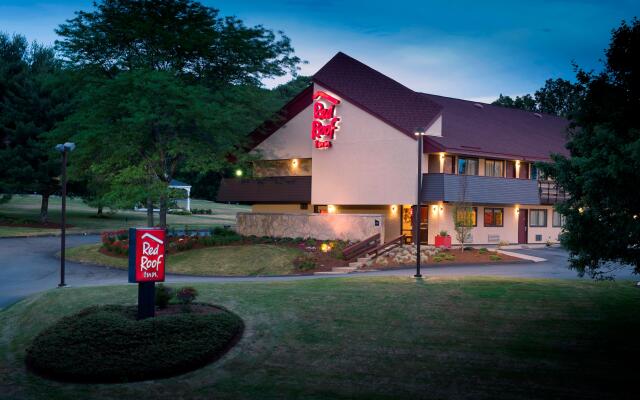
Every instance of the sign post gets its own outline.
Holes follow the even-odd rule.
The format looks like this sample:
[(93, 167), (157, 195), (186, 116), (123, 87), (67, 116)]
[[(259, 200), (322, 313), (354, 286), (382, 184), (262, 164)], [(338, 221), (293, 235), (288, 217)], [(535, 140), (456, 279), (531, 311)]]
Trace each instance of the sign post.
[(129, 283), (138, 283), (138, 319), (143, 319), (155, 316), (155, 282), (163, 282), (165, 279), (165, 247), (166, 233), (164, 229), (160, 228), (129, 228)]

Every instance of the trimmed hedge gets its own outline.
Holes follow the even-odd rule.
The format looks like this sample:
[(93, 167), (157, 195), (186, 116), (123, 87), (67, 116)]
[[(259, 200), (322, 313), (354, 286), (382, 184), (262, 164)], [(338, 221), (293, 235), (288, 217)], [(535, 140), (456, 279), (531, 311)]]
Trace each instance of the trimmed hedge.
[(202, 367), (221, 356), (239, 340), (244, 326), (242, 320), (236, 315), (224, 309), (211, 314), (186, 313), (162, 316), (137, 321), (135, 306), (106, 305), (89, 307), (74, 315), (66, 317), (39, 334), (27, 350), (26, 361), (28, 368), (42, 376), (69, 382), (104, 383), (127, 382), (170, 377)]

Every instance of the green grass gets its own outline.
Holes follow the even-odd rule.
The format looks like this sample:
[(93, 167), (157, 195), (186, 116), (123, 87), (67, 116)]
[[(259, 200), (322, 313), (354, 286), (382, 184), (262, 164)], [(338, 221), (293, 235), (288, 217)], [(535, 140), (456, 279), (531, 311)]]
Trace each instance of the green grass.
[[(256, 244), (257, 245), (229, 246), (217, 246), (186, 251), (169, 255), (167, 262), (167, 272), (172, 273), (194, 275), (213, 275), (242, 276), (273, 275), (284, 275), (293, 273), (293, 260), (304, 253), (300, 250), (292, 247)], [(108, 256), (99, 252), (100, 244), (92, 244), (71, 248), (66, 250), (67, 259), (73, 261), (125, 269), (128, 267), (128, 259)]]
[[(129, 227), (146, 226), (146, 213), (129, 210), (122, 210), (115, 213), (108, 213), (106, 209), (104, 217), (98, 218), (96, 209), (89, 207), (78, 198), (69, 198), (67, 204), (67, 223), (74, 226), (69, 232), (79, 232), (124, 229)], [(192, 199), (191, 208), (210, 209), (214, 210), (212, 215), (190, 215), (186, 216), (172, 215), (167, 216), (168, 225), (181, 228), (187, 225), (191, 228), (202, 228), (215, 226), (235, 224), (235, 216), (237, 212), (250, 210), (247, 206), (230, 205), (201, 200)], [(41, 197), (37, 195), (15, 195), (8, 203), (0, 204), (0, 216), (16, 219), (38, 221)], [(0, 226), (0, 236), (15, 236), (59, 233), (56, 229), (44, 229)], [(51, 222), (59, 223), (61, 202), (59, 197), (51, 197), (49, 205), (49, 218)], [(179, 206), (184, 206), (185, 201), (178, 201)]]
[(419, 283), (407, 277), (328, 279), (262, 283), (198, 284), (199, 301), (223, 305), (244, 319), (247, 330), (238, 345), (218, 362), (188, 374), (144, 384), (92, 385), (61, 384), (30, 375), (23, 366), (25, 349), (36, 334), (62, 317), (94, 304), (136, 302), (136, 286), (53, 290), (29, 298), (0, 313), (0, 391), (6, 398), (37, 399), (172, 399), (181, 398), (260, 399), (304, 398), (323, 399), (475, 398), (507, 399), (558, 398), (633, 398), (628, 390), (636, 391), (636, 365), (640, 351), (640, 292), (630, 281), (610, 282), (476, 278), (428, 279)]

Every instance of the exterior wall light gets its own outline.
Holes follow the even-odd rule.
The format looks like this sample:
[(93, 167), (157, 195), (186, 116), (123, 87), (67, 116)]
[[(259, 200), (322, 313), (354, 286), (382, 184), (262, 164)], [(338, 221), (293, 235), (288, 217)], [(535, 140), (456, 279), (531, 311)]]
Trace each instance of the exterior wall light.
[(292, 159), (291, 164), (291, 165), (293, 168), (297, 168), (298, 166), (298, 159)]
[(519, 207), (516, 207), (515, 209), (515, 213), (518, 214), (519, 214), (520, 210)]
[(395, 204), (390, 206), (390, 210), (392, 214), (396, 214), (397, 212), (397, 204), (396, 206)]
[(242, 177), (243, 175), (243, 171), (241, 169), (237, 169), (235, 172), (235, 176), (238, 177)]
[(433, 213), (436, 213), (437, 211), (437, 206), (435, 205), (432, 207)]
[(327, 208), (328, 213), (332, 214), (336, 213), (336, 206), (334, 205), (328, 205)]

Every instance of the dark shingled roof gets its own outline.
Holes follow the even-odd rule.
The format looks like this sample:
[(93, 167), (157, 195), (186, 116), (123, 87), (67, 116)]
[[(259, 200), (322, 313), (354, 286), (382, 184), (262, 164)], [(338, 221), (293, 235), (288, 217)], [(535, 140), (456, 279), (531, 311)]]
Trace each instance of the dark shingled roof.
[(427, 136), (425, 151), (444, 151), (461, 154), (524, 158), (532, 161), (549, 159), (551, 153), (569, 154), (565, 147), (566, 139), (566, 132), (569, 122), (563, 118), (547, 114), (542, 114), (452, 98), (423, 93), (422, 96), (441, 105), (443, 109), (442, 137)]
[(269, 177), (254, 179), (239, 179), (235, 178), (223, 179), (220, 186), (217, 197), (217, 201), (222, 202), (261, 203), (311, 203), (311, 176), (292, 176), (290, 177)]
[(408, 88), (362, 63), (343, 53), (339, 52), (313, 76), (313, 81), (321, 86), (325, 87), (333, 92), (413, 138), (415, 127), (427, 127), (432, 124), (443, 108), (428, 98)]

